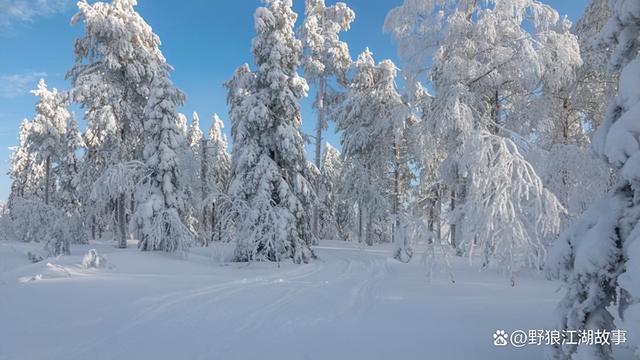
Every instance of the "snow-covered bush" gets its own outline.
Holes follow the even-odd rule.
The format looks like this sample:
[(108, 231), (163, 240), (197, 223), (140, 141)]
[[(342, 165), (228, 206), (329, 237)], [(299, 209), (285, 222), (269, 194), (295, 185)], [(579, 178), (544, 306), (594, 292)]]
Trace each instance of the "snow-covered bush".
[(45, 245), (45, 250), (47, 250), (49, 255), (53, 257), (64, 255), (70, 255), (71, 234), (69, 226), (69, 218), (65, 216), (60, 216), (57, 220), (47, 236), (47, 241)]
[(76, 223), (73, 219), (60, 210), (39, 200), (31, 200), (19, 199), (14, 202), (11, 211), (10, 216), (16, 239), (25, 242), (41, 242), (45, 243), (45, 249), (51, 256), (66, 255), (70, 254), (70, 248)]
[(95, 249), (90, 249), (83, 259), (80, 266), (84, 269), (89, 269), (93, 268), (97, 269), (106, 268), (107, 266), (107, 262), (106, 258), (100, 255)]
[(16, 239), (25, 242), (44, 242), (48, 239), (61, 216), (60, 211), (53, 207), (46, 204), (39, 200), (16, 199), (13, 204), (9, 215), (13, 224), (15, 231)]
[(9, 213), (5, 208), (0, 216), (0, 240), (16, 240), (16, 235), (14, 225)]
[(26, 255), (29, 261), (33, 262), (31, 263), (36, 263), (40, 262), (44, 260), (44, 257), (36, 253), (29, 251), (28, 251)]

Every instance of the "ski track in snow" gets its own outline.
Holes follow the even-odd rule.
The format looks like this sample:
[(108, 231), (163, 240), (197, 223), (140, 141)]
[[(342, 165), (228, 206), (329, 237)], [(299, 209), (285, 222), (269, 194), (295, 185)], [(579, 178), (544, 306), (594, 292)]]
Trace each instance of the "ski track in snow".
[[(555, 292), (558, 284), (525, 275), (514, 289), (506, 278), (492, 273), (480, 273), (461, 258), (454, 266), (457, 284), (450, 283), (446, 270), (438, 273), (431, 282), (418, 254), (411, 264), (402, 264), (390, 259), (391, 250), (387, 247), (362, 249), (342, 242), (324, 242), (315, 250), (319, 258), (306, 266), (283, 262), (280, 267), (265, 263), (220, 265), (202, 253), (209, 250), (198, 249), (186, 260), (150, 253), (140, 253), (135, 249), (119, 250), (106, 243), (92, 244), (114, 267), (106, 270), (82, 270), (76, 265), (90, 247), (75, 247), (72, 256), (30, 265), (21, 251), (38, 245), (13, 243), (0, 245), (0, 278), (6, 283), (0, 287), (0, 360), (169, 359), (289, 359), (348, 360), (425, 359), (430, 353), (441, 359), (541, 359), (543, 348), (497, 349), (492, 344), (492, 330), (537, 329), (552, 322), (554, 308), (560, 295)], [(33, 281), (19, 282), (39, 274), (43, 276)]]

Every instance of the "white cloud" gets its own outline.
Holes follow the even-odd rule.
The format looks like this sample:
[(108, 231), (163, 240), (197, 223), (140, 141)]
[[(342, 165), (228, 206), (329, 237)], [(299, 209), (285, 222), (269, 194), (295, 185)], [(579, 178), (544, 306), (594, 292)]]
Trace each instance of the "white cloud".
[(0, 97), (5, 98), (15, 98), (26, 95), (32, 90), (36, 88), (39, 79), (44, 78), (48, 75), (44, 72), (28, 72), (30, 73), (14, 74), (0, 75)]
[(40, 17), (50, 16), (64, 11), (72, 4), (74, 0), (0, 0), (0, 32), (4, 32), (11, 31), (14, 25), (18, 23), (31, 22)]

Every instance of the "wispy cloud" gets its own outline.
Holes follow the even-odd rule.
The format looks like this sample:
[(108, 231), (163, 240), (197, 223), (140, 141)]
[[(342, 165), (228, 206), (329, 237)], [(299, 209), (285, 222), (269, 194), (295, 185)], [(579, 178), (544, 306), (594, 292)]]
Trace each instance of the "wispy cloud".
[(47, 76), (47, 73), (43, 72), (27, 72), (29, 73), (14, 74), (0, 75), (0, 97), (5, 98), (15, 98), (26, 95), (31, 90), (36, 88), (38, 80)]
[(16, 24), (20, 23), (31, 22), (38, 18), (54, 15), (67, 10), (74, 0), (0, 0), (0, 32), (5, 34), (11, 32)]

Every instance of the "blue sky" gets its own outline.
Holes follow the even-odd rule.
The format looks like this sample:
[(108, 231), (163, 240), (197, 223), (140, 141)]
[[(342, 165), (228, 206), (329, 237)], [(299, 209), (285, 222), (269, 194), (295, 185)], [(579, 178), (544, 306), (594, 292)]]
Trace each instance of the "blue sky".
[[(260, 4), (260, 0), (234, 0), (230, 1), (186, 0), (179, 2), (167, 0), (138, 0), (138, 11), (161, 38), (163, 52), (175, 69), (173, 80), (188, 96), (187, 104), (180, 111), (188, 115), (195, 111), (199, 113), (203, 127), (208, 127), (211, 115), (217, 112), (226, 120), (226, 95), (222, 85), (240, 64), (251, 61), (250, 44), (255, 34), (253, 26), (253, 12)], [(51, 88), (67, 89), (70, 85), (64, 79), (65, 72), (72, 66), (74, 39), (82, 34), (82, 26), (70, 27), (70, 19), (75, 12), (75, 0), (0, 0), (0, 199), (7, 199), (11, 182), (6, 174), (9, 165), (10, 147), (16, 145), (19, 125), (23, 118), (32, 118), (36, 98), (28, 92), (35, 87), (39, 78), (44, 77)], [(395, 48), (389, 36), (382, 33), (381, 29), (386, 13), (399, 4), (404, 0), (342, 0), (355, 10), (356, 18), (351, 31), (343, 36), (349, 44), (354, 58), (368, 46), (378, 60), (389, 58), (397, 62)], [(548, 0), (548, 3), (573, 20), (578, 18), (586, 6), (588, 0)], [(304, 132), (312, 133), (315, 117), (310, 107), (311, 99), (303, 102)], [(303, 14), (304, 0), (294, 0), (294, 7), (299, 14)], [(337, 145), (337, 137), (330, 133), (327, 140)], [(82, 113), (75, 107), (79, 118)], [(327, 0), (328, 4), (336, 2)]]

